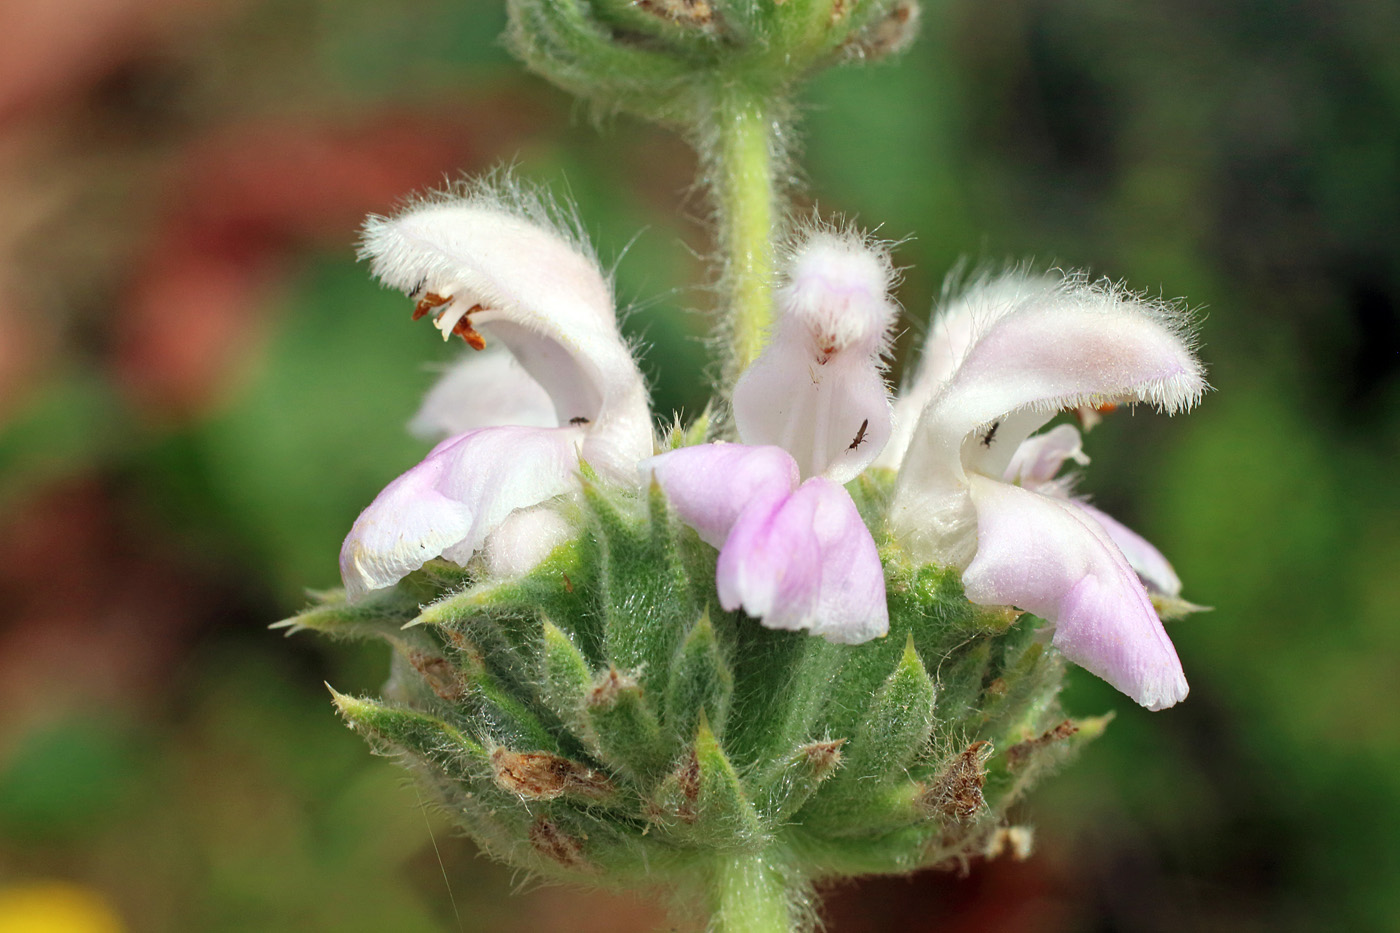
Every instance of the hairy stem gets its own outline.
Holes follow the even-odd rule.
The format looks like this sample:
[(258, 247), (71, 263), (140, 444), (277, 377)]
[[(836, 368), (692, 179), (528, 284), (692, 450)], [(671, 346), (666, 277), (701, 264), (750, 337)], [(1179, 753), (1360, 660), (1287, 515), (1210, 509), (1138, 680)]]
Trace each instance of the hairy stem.
[(789, 933), (796, 928), (792, 914), (795, 906), (791, 901), (784, 873), (762, 853), (736, 853), (718, 861), (712, 880), (710, 933)]
[(721, 88), (712, 111), (706, 118), (710, 123), (711, 159), (709, 171), (718, 209), (720, 251), (725, 266), (724, 281), (728, 308), (731, 352), (724, 376), (729, 384), (758, 356), (767, 337), (773, 315), (774, 241), (782, 222), (776, 176), (783, 161), (781, 99), (762, 95), (740, 85)]

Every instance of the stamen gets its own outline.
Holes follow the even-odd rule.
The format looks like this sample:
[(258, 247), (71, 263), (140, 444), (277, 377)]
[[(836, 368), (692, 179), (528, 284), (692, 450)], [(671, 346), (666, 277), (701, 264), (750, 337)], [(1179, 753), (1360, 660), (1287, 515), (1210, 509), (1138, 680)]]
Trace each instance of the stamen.
[(451, 333), (462, 337), (467, 344), (475, 350), (480, 351), (485, 349), (486, 344), (483, 336), (473, 328), (469, 317), (472, 312), (482, 310), (481, 305), (475, 305), (462, 316), (453, 326)]
[(429, 291), (416, 301), (411, 320), (417, 321), (429, 313), (438, 310), (434, 325), (444, 332), (444, 340), (451, 335), (458, 335), (472, 348), (479, 351), (484, 349), (486, 345), (483, 335), (474, 329), (470, 319), (472, 313), (483, 310), (480, 304), (474, 305), (461, 314), (452, 324), (450, 329), (446, 329), (444, 317), (454, 300), (454, 296), (445, 296)]
[(445, 297), (433, 292), (428, 292), (422, 298), (418, 300), (413, 311), (412, 320), (417, 321), (434, 309), (449, 304), (452, 300), (451, 296)]

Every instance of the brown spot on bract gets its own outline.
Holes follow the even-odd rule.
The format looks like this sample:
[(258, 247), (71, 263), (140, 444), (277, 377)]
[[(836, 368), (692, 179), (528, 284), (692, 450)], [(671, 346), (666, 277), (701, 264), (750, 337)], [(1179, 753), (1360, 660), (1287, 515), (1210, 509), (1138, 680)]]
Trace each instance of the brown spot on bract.
[(572, 582), (567, 573), (563, 573), (562, 576), (564, 587), (566, 593), (571, 594), (574, 592), (574, 587)]
[(959, 820), (968, 820), (975, 816), (986, 804), (981, 790), (985, 784), (986, 772), (983, 763), (992, 750), (990, 743), (983, 741), (973, 743), (955, 757), (942, 774), (930, 784), (922, 796), (923, 801), (936, 812), (944, 816)]
[(490, 754), (496, 783), (503, 788), (525, 798), (535, 800), (550, 800), (567, 793), (598, 799), (610, 796), (614, 790), (613, 785), (603, 774), (571, 760), (546, 752), (517, 752), (499, 747)]
[(635, 5), (646, 12), (686, 25), (707, 26), (712, 22), (714, 13), (708, 0), (635, 0)]
[(615, 704), (624, 691), (637, 689), (637, 684), (633, 679), (618, 672), (616, 668), (610, 668), (607, 674), (595, 685), (590, 694), (587, 702), (590, 707), (599, 708), (610, 708)]
[(529, 829), (529, 840), (536, 851), (545, 857), (565, 867), (572, 868), (580, 868), (586, 865), (582, 852), (582, 845), (578, 840), (564, 832), (554, 823), (542, 815)]
[(1014, 771), (1024, 766), (1035, 752), (1045, 747), (1068, 739), (1079, 731), (1079, 727), (1070, 720), (1066, 719), (1038, 737), (1023, 741), (1008, 748), (1005, 755), (1008, 769)]
[(833, 771), (840, 766), (842, 759), (841, 747), (847, 740), (843, 738), (835, 740), (810, 743), (802, 747), (801, 751), (805, 756), (814, 776), (818, 780), (822, 780)]
[(408, 658), (411, 664), (440, 698), (449, 701), (459, 700), (465, 692), (466, 688), (457, 670), (444, 658), (425, 651), (415, 649), (409, 652)]

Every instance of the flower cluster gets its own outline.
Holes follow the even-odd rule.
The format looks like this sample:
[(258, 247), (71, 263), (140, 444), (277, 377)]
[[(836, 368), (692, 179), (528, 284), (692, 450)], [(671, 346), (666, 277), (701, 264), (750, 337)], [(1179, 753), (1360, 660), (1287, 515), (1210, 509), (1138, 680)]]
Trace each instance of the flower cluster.
[[(1145, 540), (1073, 494), (1073, 480), (1058, 475), (1065, 462), (1087, 463), (1076, 427), (1062, 423), (1041, 432), (1059, 413), (1146, 403), (1170, 413), (1190, 408), (1207, 388), (1181, 309), (1074, 276), (1039, 277), (1017, 272), (981, 281), (936, 317), (915, 376), (895, 399), (886, 386), (885, 357), (899, 310), (890, 296), (895, 276), (886, 247), (850, 232), (815, 230), (800, 239), (786, 259), (771, 341), (734, 387), (729, 440), (660, 450), (640, 370), (618, 328), (610, 283), (581, 237), (534, 202), (480, 191), (421, 202), (367, 224), (363, 251), (381, 281), (408, 294), (445, 336), (458, 335), (477, 350), (434, 387), (413, 425), (421, 433), (445, 437), (423, 461), (389, 485), (356, 521), (341, 551), (341, 574), (351, 600), (388, 587), (439, 556), (501, 579), (524, 574), (579, 531), (573, 508), (585, 471), (622, 488), (657, 484), (677, 516), (717, 551), (717, 602), (775, 629), (803, 629), (837, 644), (858, 644), (884, 635), (890, 626), (883, 546), (912, 561), (956, 569), (969, 601), (1024, 610), (1044, 620), (1058, 651), (1152, 710), (1172, 706), (1188, 692), (1182, 669), (1153, 602), (1178, 599), (1181, 585), (1165, 559)], [(888, 511), (870, 527), (845, 486), (862, 475), (897, 470)]]

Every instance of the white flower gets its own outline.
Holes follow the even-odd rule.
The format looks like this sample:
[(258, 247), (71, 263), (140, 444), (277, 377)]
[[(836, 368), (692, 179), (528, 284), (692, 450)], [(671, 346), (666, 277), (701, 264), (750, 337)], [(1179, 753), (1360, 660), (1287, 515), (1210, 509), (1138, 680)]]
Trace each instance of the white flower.
[[(415, 318), (431, 312), (445, 338), (457, 333), (474, 349), (499, 341), (524, 371), (512, 370), (503, 356), (487, 357), (452, 372), (429, 396), (415, 424), (423, 432), (461, 431), (438, 445), (422, 462), (390, 484), (358, 518), (341, 550), (342, 577), (351, 600), (392, 584), (439, 555), (462, 564), (485, 545), (493, 568), (521, 573), (563, 537), (560, 515), (534, 511), (502, 528), (511, 516), (576, 488), (580, 457), (615, 482), (636, 482), (636, 463), (654, 451), (645, 383), (617, 326), (610, 283), (580, 238), (563, 231), (538, 204), (479, 193), (422, 202), (391, 218), (371, 218), (366, 224), (362, 252), (381, 281), (416, 300)], [(499, 528), (505, 537), (494, 549), (487, 541)], [(541, 402), (552, 402), (552, 418)]]

